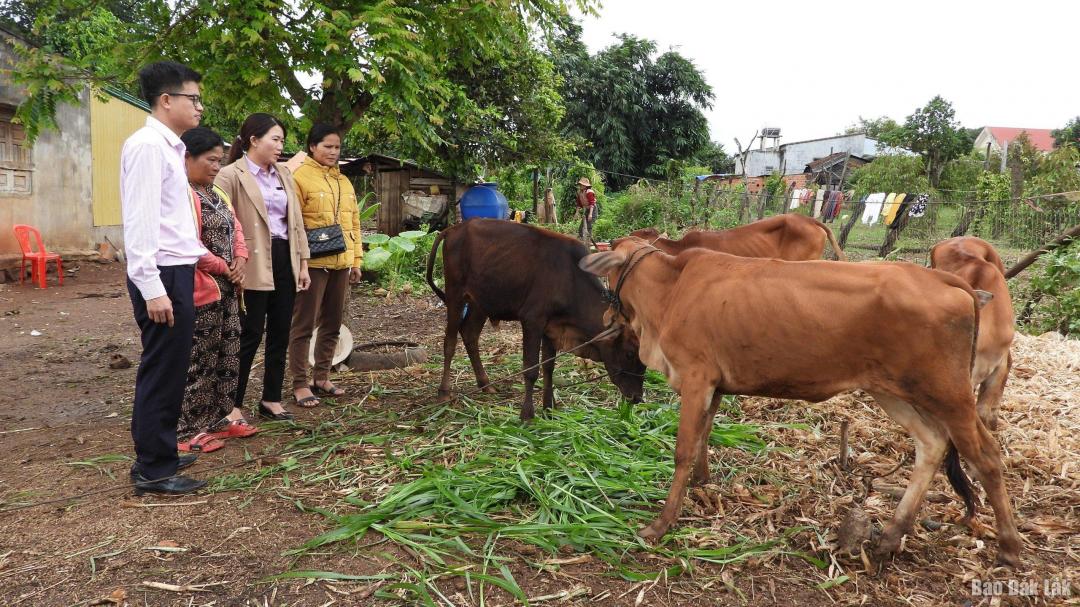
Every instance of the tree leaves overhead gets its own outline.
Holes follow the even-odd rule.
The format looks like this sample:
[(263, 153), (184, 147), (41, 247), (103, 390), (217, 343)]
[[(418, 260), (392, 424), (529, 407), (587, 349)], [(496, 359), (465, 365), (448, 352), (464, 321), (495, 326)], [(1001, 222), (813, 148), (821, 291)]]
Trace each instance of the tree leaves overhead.
[(582, 42), (580, 25), (567, 20), (561, 23), (561, 33), (553, 39), (551, 54), (557, 70), (564, 77), (563, 95), (566, 101), (565, 132), (588, 143), (582, 154), (602, 170), (626, 175), (609, 174), (609, 183), (624, 185), (634, 180), (624, 175), (651, 176), (662, 174), (662, 164), (670, 159), (690, 157), (709, 143), (708, 125), (702, 110), (711, 107), (713, 92), (694, 64), (673, 50), (658, 55), (655, 42), (628, 35), (619, 35), (619, 41), (591, 57)]
[[(330, 122), (347, 131), (363, 119), (365, 132), (401, 142), (404, 149), (455, 151), (459, 143), (451, 140), (455, 123), (475, 123), (477, 132), (513, 149), (522, 143), (522, 128), (543, 128), (543, 119), (552, 122), (540, 140), (556, 146), (552, 136), (560, 118), (553, 76), (537, 61), (530, 33), (547, 31), (568, 10), (565, 0), (410, 0), (149, 0), (137, 4), (139, 18), (129, 23), (110, 9), (129, 0), (43, 0), (27, 11), (20, 4), (0, 6), (0, 19), (25, 25), (32, 15), (32, 41), (39, 43), (59, 28), (82, 24), (88, 11), (103, 10), (121, 19), (122, 26), (100, 37), (97, 47), (82, 58), (54, 46), (26, 50), (20, 66), (20, 80), (38, 99), (26, 105), (37, 109), (20, 115), (29, 122), (48, 128), (57, 101), (74, 102), (86, 85), (126, 84), (130, 90), (139, 67), (162, 57), (183, 61), (204, 74), (203, 87), (209, 121), (230, 135), (244, 115), (256, 111), (272, 112), (300, 127), (315, 121)], [(527, 66), (528, 81), (503, 78), (509, 92), (476, 89), (473, 85), (496, 68), (508, 68)], [(585, 12), (593, 9), (590, 0), (569, 0)], [(504, 138), (504, 126), (514, 133)]]

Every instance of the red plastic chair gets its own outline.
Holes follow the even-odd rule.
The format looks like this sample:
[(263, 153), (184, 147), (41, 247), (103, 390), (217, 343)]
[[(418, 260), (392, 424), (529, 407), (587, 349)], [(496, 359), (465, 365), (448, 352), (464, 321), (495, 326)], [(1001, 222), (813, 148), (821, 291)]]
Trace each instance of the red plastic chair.
[[(42, 289), (46, 288), (46, 281), (47, 263), (54, 260), (56, 264), (59, 285), (63, 286), (63, 273), (60, 254), (48, 252), (44, 245), (39, 231), (34, 227), (23, 224), (15, 224), (13, 228), (22, 252), (22, 261), (20, 275), (20, 284), (24, 283), (26, 264), (29, 259), (31, 266), (31, 282), (37, 281), (38, 285)], [(32, 244), (36, 244), (36, 250)], [(33, 237), (34, 243), (30, 242)]]

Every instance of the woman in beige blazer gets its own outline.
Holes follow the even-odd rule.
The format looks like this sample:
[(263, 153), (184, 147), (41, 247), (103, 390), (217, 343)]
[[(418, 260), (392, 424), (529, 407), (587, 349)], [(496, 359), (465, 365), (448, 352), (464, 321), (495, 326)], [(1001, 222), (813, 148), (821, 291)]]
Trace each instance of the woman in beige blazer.
[(309, 251), (304, 223), (293, 177), (287, 168), (277, 163), (285, 137), (285, 126), (270, 114), (256, 113), (246, 119), (230, 151), (228, 165), (220, 171), (215, 182), (231, 199), (236, 215), (242, 226), (249, 254), (243, 279), (243, 320), (239, 354), (240, 364), (236, 406), (242, 408), (253, 359), (265, 332), (266, 342), (262, 397), (258, 409), (263, 416), (277, 420), (290, 420), (293, 416), (283, 408), (281, 397), (295, 295), (310, 285), (308, 267)]

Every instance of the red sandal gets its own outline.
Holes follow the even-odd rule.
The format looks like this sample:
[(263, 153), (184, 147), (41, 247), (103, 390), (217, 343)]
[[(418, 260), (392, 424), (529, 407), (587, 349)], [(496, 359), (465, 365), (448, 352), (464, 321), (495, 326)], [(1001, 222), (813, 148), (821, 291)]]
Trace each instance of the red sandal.
[(185, 452), (206, 453), (212, 452), (225, 447), (224, 441), (216, 436), (206, 432), (201, 432), (188, 441), (178, 443), (177, 447), (179, 451)]
[(227, 424), (223, 426), (221, 430), (211, 433), (213, 437), (221, 439), (236, 438), (247, 438), (259, 432), (259, 428), (251, 424), (244, 418), (240, 418), (235, 420), (229, 420)]

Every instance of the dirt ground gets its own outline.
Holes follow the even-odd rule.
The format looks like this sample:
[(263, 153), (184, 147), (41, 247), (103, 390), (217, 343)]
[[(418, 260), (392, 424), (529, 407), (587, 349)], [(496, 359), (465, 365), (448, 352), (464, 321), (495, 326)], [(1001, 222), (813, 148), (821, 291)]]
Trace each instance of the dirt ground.
[[(128, 428), (139, 342), (120, 266), (82, 263), (62, 288), (0, 285), (0, 460), (0, 511), (27, 503), (104, 490), (83, 499), (0, 513), (0, 605), (382, 605), (372, 594), (377, 584), (268, 578), (293, 569), (333, 571), (357, 575), (386, 573), (390, 548), (375, 542), (346, 550), (329, 547), (297, 558), (283, 554), (328, 529), (325, 517), (296, 507), (305, 490), (275, 476), (248, 490), (205, 493), (178, 498), (136, 497), (124, 484), (132, 450)], [(1024, 571), (1010, 572), (992, 568), (992, 529), (973, 539), (969, 530), (920, 528), (906, 543), (906, 551), (881, 575), (864, 572), (858, 560), (833, 561), (827, 575), (802, 560), (781, 555), (732, 567), (700, 566), (696, 575), (713, 581), (658, 578), (656, 582), (630, 582), (616, 576), (606, 564), (583, 557), (554, 570), (529, 566), (537, 559), (528, 546), (508, 555), (516, 578), (535, 604), (582, 605), (940, 605), (1054, 604), (1080, 601), (1080, 512), (1080, 484), (1075, 437), (1080, 359), (1053, 362), (1061, 378), (1072, 368), (1074, 383), (1039, 384), (1040, 343), (1027, 337), (1004, 411), (1017, 430), (1006, 432), (1009, 483), (1026, 538)], [(737, 496), (718, 512), (690, 499), (692, 524), (729, 523), (763, 535), (797, 525), (834, 529), (851, 501), (852, 488), (835, 480), (827, 463), (808, 467), (798, 460), (835, 451), (834, 436), (791, 426), (776, 438), (793, 450), (771, 456), (775, 474), (805, 488), (802, 501), (766, 511), (740, 507)], [(854, 460), (876, 471), (911, 451), (901, 433), (857, 394), (837, 403), (808, 406), (752, 398), (744, 407), (747, 416), (782, 424), (822, 422), (834, 413), (829, 407), (848, 407), (852, 424)], [(349, 323), (358, 342), (407, 338), (423, 343), (439, 355), (444, 312), (430, 296), (377, 298), (367, 286), (353, 298)], [(196, 477), (213, 477), (212, 467), (231, 464), (247, 472), (269, 463), (258, 457), (304, 432), (278, 428), (204, 456), (191, 472)], [(1021, 580), (1072, 584), (1070, 597), (983, 597), (971, 595), (971, 579)], [(896, 503), (885, 488), (864, 501), (866, 510), (876, 518), (890, 514)], [(923, 515), (942, 522), (959, 512), (955, 499), (929, 503)], [(828, 535), (808, 533), (798, 539), (794, 548), (822, 550)], [(359, 373), (344, 376), (340, 384), (359, 396), (371, 381)], [(447, 581), (446, 594), (460, 605), (474, 604), (460, 588)], [(301, 425), (329, 415), (327, 408), (297, 411)], [(408, 408), (402, 397), (387, 396), (371, 407)], [(819, 584), (841, 570), (850, 578), (847, 583)], [(415, 374), (416, 382), (434, 387), (438, 375)], [(109, 368), (118, 355), (134, 363), (128, 369)], [(495, 594), (487, 605), (513, 604), (507, 595)], [(504, 327), (497, 339), (512, 340), (516, 330)], [(1044, 432), (1047, 418), (1061, 417), (1055, 428)], [(934, 490), (948, 492), (940, 477)], [(255, 378), (249, 392), (258, 394)]]

